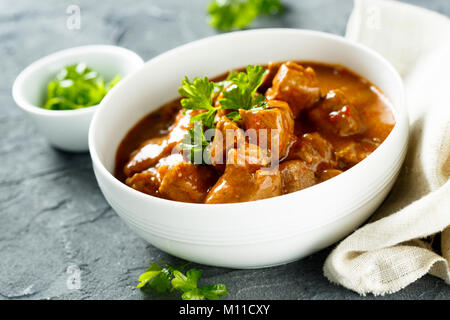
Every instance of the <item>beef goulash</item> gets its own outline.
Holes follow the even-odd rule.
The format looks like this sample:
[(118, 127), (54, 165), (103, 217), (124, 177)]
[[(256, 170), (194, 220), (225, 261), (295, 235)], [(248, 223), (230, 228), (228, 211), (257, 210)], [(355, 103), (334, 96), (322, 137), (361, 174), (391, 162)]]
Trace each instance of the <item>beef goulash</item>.
[(196, 203), (226, 203), (250, 201), (268, 198), (298, 191), (335, 177), (363, 160), (375, 150), (388, 136), (395, 124), (395, 120), (387, 99), (379, 89), (367, 80), (344, 67), (319, 63), (287, 61), (235, 70), (211, 80), (207, 78), (184, 79), (179, 90), (181, 97), (164, 105), (144, 118), (131, 129), (120, 144), (116, 156), (115, 177), (130, 187), (152, 196), (176, 201)]

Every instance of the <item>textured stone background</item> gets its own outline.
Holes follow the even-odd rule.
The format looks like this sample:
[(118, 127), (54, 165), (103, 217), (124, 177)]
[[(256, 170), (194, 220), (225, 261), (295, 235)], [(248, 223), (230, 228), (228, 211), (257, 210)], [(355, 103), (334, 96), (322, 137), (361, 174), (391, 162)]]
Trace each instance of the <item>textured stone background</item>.
[[(174, 263), (178, 261), (146, 243), (131, 232), (107, 204), (97, 186), (88, 154), (69, 154), (51, 148), (33, 125), (15, 105), (11, 96), (11, 85), (21, 70), (36, 59), (61, 49), (86, 44), (116, 44), (133, 50), (147, 60), (171, 48), (216, 33), (205, 22), (206, 0), (185, 1), (167, 0), (90, 1), (86, 0), (52, 1), (0, 0), (0, 68), (2, 80), (0, 84), (0, 299), (147, 299), (174, 298), (174, 295), (160, 296), (152, 292), (144, 293), (135, 288), (138, 275), (145, 270), (149, 262), (161, 258)], [(228, 299), (450, 299), (450, 288), (437, 278), (426, 276), (400, 292), (386, 297), (363, 297), (328, 282), (322, 275), (322, 265), (330, 249), (326, 249), (300, 261), (277, 267), (258, 270), (233, 270), (200, 266), (204, 270), (203, 283), (221, 282), (227, 284), (230, 291)], [(352, 6), (352, 0), (330, 0), (298, 1), (283, 1), (289, 9), (282, 17), (259, 19), (252, 27), (284, 27), (305, 28), (343, 34)], [(71, 3), (81, 7), (81, 29), (76, 31), (66, 29), (66, 9)], [(429, 8), (450, 16), (450, 0), (409, 0), (408, 2)], [(68, 267), (76, 264), (81, 270), (81, 289), (69, 290), (66, 285)]]

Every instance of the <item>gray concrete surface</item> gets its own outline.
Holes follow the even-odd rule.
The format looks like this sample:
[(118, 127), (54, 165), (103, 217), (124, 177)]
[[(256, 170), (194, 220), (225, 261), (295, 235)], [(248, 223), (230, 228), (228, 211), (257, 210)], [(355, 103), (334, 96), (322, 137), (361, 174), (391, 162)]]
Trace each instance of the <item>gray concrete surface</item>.
[[(165, 0), (90, 1), (86, 0), (42, 1), (0, 0), (0, 174), (0, 299), (176, 299), (176, 294), (159, 295), (152, 291), (145, 293), (135, 288), (138, 275), (143, 272), (149, 263), (160, 258), (173, 262), (177, 260), (143, 241), (126, 226), (105, 201), (97, 185), (88, 154), (71, 154), (52, 149), (33, 125), (15, 105), (11, 96), (11, 85), (21, 70), (36, 59), (61, 49), (86, 44), (116, 44), (133, 50), (147, 60), (173, 47), (216, 33), (205, 21), (206, 0), (185, 1)], [(361, 296), (328, 282), (322, 275), (322, 266), (330, 248), (299, 261), (278, 267), (256, 270), (234, 270), (193, 265), (205, 269), (201, 283), (225, 283), (229, 288), (227, 299), (450, 299), (450, 289), (443, 281), (428, 275), (398, 293), (383, 297)], [(284, 27), (305, 28), (343, 34), (352, 6), (352, 0), (323, 0), (299, 1), (285, 1), (288, 10), (281, 17), (258, 19), (252, 27)], [(66, 29), (66, 9), (71, 3), (81, 7), (81, 30)], [(429, 8), (450, 16), (450, 0), (410, 0), (408, 2)], [(67, 286), (71, 265), (81, 270), (81, 285), (79, 289), (71, 289)]]

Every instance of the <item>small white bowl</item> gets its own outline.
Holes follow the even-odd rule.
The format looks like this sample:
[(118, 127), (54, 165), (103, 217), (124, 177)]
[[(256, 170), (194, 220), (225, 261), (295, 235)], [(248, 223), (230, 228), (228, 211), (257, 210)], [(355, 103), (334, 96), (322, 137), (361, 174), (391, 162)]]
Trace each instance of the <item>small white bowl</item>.
[[(384, 199), (394, 182), (405, 156), (408, 134), (408, 122), (402, 81), (396, 70), (382, 57), (371, 49), (337, 36), (313, 31), (289, 29), (260, 29), (223, 34), (199, 40), (169, 51), (147, 62), (140, 70), (118, 85), (103, 101), (91, 124), (89, 139), (90, 152), (97, 181), (108, 202), (132, 229), (154, 246), (183, 259), (209, 265), (238, 268), (254, 268), (283, 264), (303, 257), (332, 244), (347, 235), (367, 219)], [(302, 60), (344, 65), (376, 84), (390, 99), (396, 123), (388, 138), (366, 159), (339, 176), (304, 190), (273, 198), (245, 203), (205, 205), (177, 202), (158, 198), (139, 192), (125, 185), (113, 176), (117, 147), (129, 129), (147, 114), (177, 96), (177, 90), (183, 77), (205, 76), (213, 77), (233, 68), (284, 60)]]
[(72, 48), (57, 52), (36, 61), (23, 70), (15, 80), (12, 91), (13, 97), (17, 105), (22, 108), (54, 147), (67, 151), (78, 152), (88, 151), (88, 135), (90, 122), (94, 113), (98, 109), (98, 105), (75, 110), (49, 110), (41, 108), (45, 101), (48, 83), (56, 74), (60, 70), (68, 65), (80, 62), (84, 62), (90, 67), (97, 71), (108, 81), (118, 74), (123, 78), (143, 65), (143, 60), (136, 53), (121, 47), (106, 45), (92, 45)]

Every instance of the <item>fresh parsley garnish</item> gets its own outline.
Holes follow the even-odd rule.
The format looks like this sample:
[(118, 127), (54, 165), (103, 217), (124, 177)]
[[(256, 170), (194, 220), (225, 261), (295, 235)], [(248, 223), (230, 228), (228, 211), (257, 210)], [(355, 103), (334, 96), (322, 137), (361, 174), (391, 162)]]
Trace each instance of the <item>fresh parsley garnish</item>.
[(190, 269), (184, 275), (183, 270), (189, 263), (181, 265), (171, 265), (165, 262), (162, 262), (163, 266), (153, 263), (150, 266), (138, 279), (139, 283), (136, 287), (142, 289), (148, 286), (152, 287), (160, 293), (177, 290), (183, 291), (181, 298), (184, 300), (220, 300), (220, 296), (226, 295), (228, 291), (227, 287), (223, 284), (217, 284), (198, 287), (198, 281), (202, 274), (202, 270), (196, 269)]
[(184, 274), (179, 271), (174, 271), (174, 277), (171, 282), (174, 289), (180, 290), (183, 292), (182, 297), (183, 300), (220, 300), (220, 296), (226, 295), (228, 291), (227, 287), (223, 284), (217, 284), (198, 287), (198, 281), (202, 274), (202, 270), (196, 269), (190, 269)]
[(115, 84), (121, 80), (121, 76), (115, 76), (110, 82), (105, 83), (104, 78), (100, 76), (98, 72), (90, 68), (83, 63), (79, 63), (67, 66), (58, 73), (54, 79), (49, 82), (47, 89), (47, 98), (43, 108), (51, 110), (69, 110), (87, 107), (99, 104), (106, 94)]
[(247, 110), (262, 107), (265, 101), (265, 97), (261, 95), (256, 95), (256, 91), (262, 83), (264, 74), (266, 70), (260, 66), (256, 65), (249, 65), (246, 69), (246, 73), (242, 72), (237, 73), (232, 71), (226, 79), (233, 84), (223, 92), (224, 98), (220, 100), (223, 109), (236, 109), (236, 105), (240, 107), (238, 108)]
[(280, 0), (214, 0), (209, 3), (208, 10), (210, 25), (222, 31), (229, 31), (235, 29), (242, 29), (247, 27), (258, 16), (262, 14), (265, 15), (273, 15), (282, 12), (284, 8)]
[(161, 261), (162, 266), (155, 263), (151, 263), (150, 267), (138, 278), (139, 283), (136, 288), (142, 288), (146, 286), (150, 286), (157, 290), (160, 294), (169, 291), (171, 288), (171, 280), (173, 279), (175, 271), (182, 271), (189, 263), (181, 265), (171, 265), (163, 261)]
[(191, 122), (201, 122), (208, 128), (212, 128), (214, 125), (214, 118), (216, 113), (219, 108), (212, 105), (215, 86), (214, 82), (209, 81), (208, 77), (200, 78), (195, 78), (192, 82), (186, 77), (181, 83), (182, 86), (178, 89), (179, 94), (184, 97), (181, 101), (182, 108), (193, 110), (203, 109), (207, 111), (191, 117)]
[[(201, 110), (204, 111), (193, 116), (190, 121), (196, 125), (186, 134), (180, 145), (181, 149), (187, 153), (189, 161), (196, 164), (209, 164), (206, 150), (209, 146), (213, 137), (205, 137), (204, 130), (215, 129), (215, 119), (217, 111), (221, 109), (236, 110), (227, 113), (226, 116), (233, 121), (239, 121), (241, 117), (238, 111), (242, 109), (248, 110), (258, 108), (265, 108), (265, 96), (255, 93), (262, 83), (263, 76), (266, 70), (260, 66), (256, 65), (250, 65), (246, 67), (246, 72), (232, 72), (228, 75), (227, 79), (221, 82), (215, 83), (211, 81), (206, 77), (202, 78), (195, 78), (192, 82), (186, 77), (181, 81), (182, 86), (177, 90), (182, 97), (181, 102), (182, 107), (188, 110)], [(219, 96), (217, 106), (213, 106), (213, 95)]]
[[(183, 139), (180, 145), (181, 150), (187, 152), (187, 156), (191, 163), (200, 164), (210, 164), (209, 152), (205, 152), (205, 150), (209, 150), (210, 143), (213, 137), (211, 137), (210, 141), (206, 140), (202, 123), (198, 121), (194, 123), (194, 128), (190, 129)], [(207, 114), (206, 112), (202, 114)]]
[(200, 109), (209, 109), (214, 108), (212, 105), (212, 96), (214, 89), (214, 83), (209, 81), (209, 79), (205, 76), (203, 79), (199, 78), (195, 78), (192, 82), (186, 77), (182, 80), (181, 85), (182, 85), (178, 90), (179, 94), (185, 98), (181, 100), (181, 103), (184, 108), (193, 110)]

